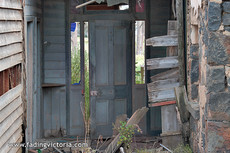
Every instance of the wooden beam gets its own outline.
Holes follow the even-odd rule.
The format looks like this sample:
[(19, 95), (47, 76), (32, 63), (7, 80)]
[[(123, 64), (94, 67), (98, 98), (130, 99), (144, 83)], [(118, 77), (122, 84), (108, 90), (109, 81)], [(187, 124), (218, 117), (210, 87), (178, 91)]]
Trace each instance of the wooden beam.
[(159, 80), (163, 80), (172, 78), (173, 80), (173, 78), (178, 79), (179, 79), (179, 69), (178, 68), (174, 68), (170, 70), (168, 70), (166, 71), (155, 75), (151, 77), (151, 81), (153, 82)]
[(168, 68), (173, 68), (178, 67), (178, 58), (177, 56), (173, 56), (171, 57), (157, 58), (147, 59), (146, 62), (147, 66), (147, 70), (161, 69)]
[(185, 64), (184, 47), (184, 20), (183, 15), (184, 17), (183, 13), (184, 15), (183, 8), (183, 0), (177, 0), (176, 2), (176, 6), (177, 22), (177, 26), (178, 40), (179, 44), (178, 42), (178, 58), (179, 66), (180, 82), (180, 86), (186, 85), (185, 84)]
[(176, 103), (175, 99), (174, 101), (167, 101), (156, 103), (149, 103), (148, 106), (151, 107), (165, 106), (168, 105), (176, 104)]
[(170, 46), (177, 46), (178, 44), (178, 40), (177, 35), (168, 35), (164, 36), (160, 36), (154, 37), (147, 39), (146, 40), (146, 46), (160, 47), (161, 46), (167, 47)]

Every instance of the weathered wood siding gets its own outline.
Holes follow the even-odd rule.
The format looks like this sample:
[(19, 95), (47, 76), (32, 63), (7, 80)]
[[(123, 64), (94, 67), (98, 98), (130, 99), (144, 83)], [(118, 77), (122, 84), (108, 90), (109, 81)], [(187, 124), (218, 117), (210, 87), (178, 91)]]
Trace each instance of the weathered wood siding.
[(44, 50), (44, 83), (52, 83), (65, 84), (65, 2), (62, 0), (53, 1), (51, 0), (46, 0), (44, 3), (44, 45), (45, 43)]
[[(66, 2), (63, 0), (55, 0), (57, 1), (49, 0), (45, 0), (43, 6), (44, 10), (43, 11), (43, 26), (44, 30), (43, 37), (44, 41), (43, 64), (43, 84), (49, 85), (43, 89), (43, 115), (42, 113), (43, 121), (43, 136), (46, 137), (56, 136), (57, 137), (66, 134), (66, 127), (67, 121), (66, 114), (69, 108), (67, 108), (66, 103), (66, 55), (66, 12)], [(55, 83), (56, 87), (48, 87), (48, 86)]]
[[(16, 65), (22, 63), (23, 55), (23, 39), (22, 35), (23, 25), (23, 9), (22, 4), (20, 0), (0, 0), (0, 72)], [(1, 96), (0, 97), (0, 153), (15, 152), (19, 152), (21, 148), (12, 148), (7, 145), (10, 143), (20, 143), (22, 140), (22, 117), (23, 111), (21, 94), (23, 88), (21, 83)]]

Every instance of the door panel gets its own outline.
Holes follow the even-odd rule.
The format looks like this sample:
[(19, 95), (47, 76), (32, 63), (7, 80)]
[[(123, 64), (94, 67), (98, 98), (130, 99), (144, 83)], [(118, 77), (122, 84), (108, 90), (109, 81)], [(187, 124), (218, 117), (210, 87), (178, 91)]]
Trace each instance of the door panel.
[(103, 135), (103, 137), (108, 137), (112, 136), (113, 123), (118, 115), (125, 114), (131, 111), (129, 105), (131, 105), (131, 71), (127, 71), (131, 65), (131, 49), (130, 45), (132, 40), (129, 36), (130, 28), (130, 21), (89, 21), (90, 41), (90, 74), (91, 106), (91, 136), (96, 139), (99, 135)]

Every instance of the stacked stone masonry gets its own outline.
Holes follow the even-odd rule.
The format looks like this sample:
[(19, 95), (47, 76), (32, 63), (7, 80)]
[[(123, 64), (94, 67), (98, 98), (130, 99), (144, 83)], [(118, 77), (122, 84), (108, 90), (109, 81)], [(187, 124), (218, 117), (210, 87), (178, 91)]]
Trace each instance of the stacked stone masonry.
[[(197, 120), (190, 116), (190, 144), (192, 147), (194, 152), (199, 152), (204, 153), (208, 152), (212, 153), (221, 152), (230, 152), (230, 0), (203, 0), (201, 5), (198, 10), (198, 14), (194, 15), (194, 9), (188, 6), (187, 10), (188, 14), (187, 17), (187, 32), (188, 36), (187, 40), (187, 76), (188, 94), (189, 100), (195, 103), (199, 103), (200, 111), (200, 118)], [(193, 38), (194, 33), (193, 28), (194, 26), (198, 26), (198, 38)], [(193, 43), (195, 39), (199, 39), (197, 44)], [(197, 21), (195, 22), (192, 16), (196, 16)]]

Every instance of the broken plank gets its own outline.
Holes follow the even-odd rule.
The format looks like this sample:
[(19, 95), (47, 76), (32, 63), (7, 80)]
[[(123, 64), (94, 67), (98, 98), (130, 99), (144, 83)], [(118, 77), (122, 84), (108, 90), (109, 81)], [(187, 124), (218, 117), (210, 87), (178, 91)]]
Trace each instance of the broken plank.
[(165, 101), (157, 103), (149, 103), (148, 106), (151, 107), (155, 107), (169, 105), (176, 104), (176, 101), (174, 100), (172, 101)]
[[(143, 107), (142, 108), (135, 111), (135, 112), (128, 121), (126, 125), (126, 126), (138, 124), (140, 121), (142, 119), (149, 109), (150, 108)], [(120, 146), (119, 144), (118, 146), (118, 143), (120, 135), (119, 133), (109, 145), (106, 149), (105, 152), (106, 153), (115, 153)]]
[(151, 81), (153, 82), (159, 80), (163, 80), (173, 78), (179, 79), (179, 69), (177, 68), (173, 68), (175, 69), (171, 69), (161, 73), (155, 75), (151, 77)]
[(146, 40), (146, 46), (160, 47), (162, 46), (166, 47), (171, 46), (177, 46), (178, 44), (178, 39), (177, 35), (167, 35), (163, 36), (160, 36), (154, 37), (147, 39)]
[(173, 68), (178, 67), (178, 60), (177, 58), (179, 57), (175, 56), (171, 56), (173, 57), (156, 58), (148, 59), (146, 61), (147, 66), (147, 70), (161, 69), (168, 68)]
[(148, 92), (160, 90), (174, 88), (179, 86), (179, 79), (177, 78), (173, 78), (171, 79), (161, 80), (155, 81), (151, 83), (147, 84), (148, 90)]
[(175, 100), (175, 96), (174, 89), (167, 89), (169, 90), (165, 90), (150, 92), (148, 92), (149, 102), (157, 102), (168, 101)]

